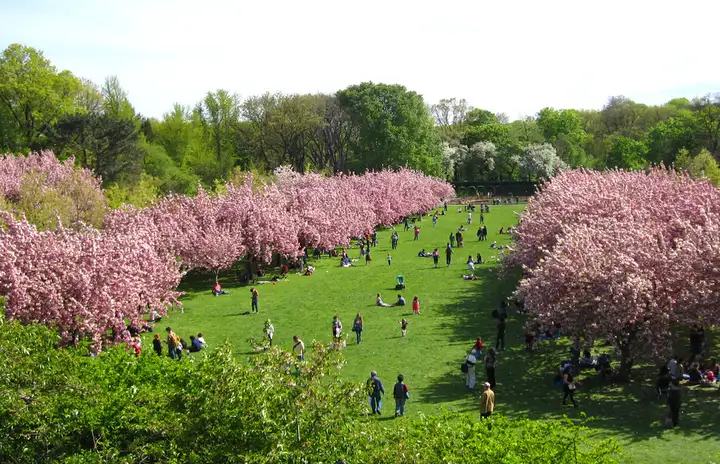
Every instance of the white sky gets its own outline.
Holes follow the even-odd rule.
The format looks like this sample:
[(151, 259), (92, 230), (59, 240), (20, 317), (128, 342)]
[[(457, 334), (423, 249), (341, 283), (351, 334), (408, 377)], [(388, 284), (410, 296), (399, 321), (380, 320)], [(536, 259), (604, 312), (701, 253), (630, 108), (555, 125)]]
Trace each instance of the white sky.
[(117, 75), (136, 109), (144, 115), (159, 117), (176, 102), (192, 106), (208, 91), (223, 88), (245, 97), (269, 91), (289, 93), (331, 92), (365, 81), (398, 83), (423, 95), (428, 104), (449, 97), (466, 98), (471, 105), (510, 115), (511, 119), (534, 114), (546, 105), (561, 108), (601, 108), (609, 96), (622, 94), (642, 103), (662, 103), (674, 97), (692, 97), (720, 90), (720, 67), (714, 23), (720, 15), (720, 0), (594, 0), (498, 0), (493, 1), (319, 0), (0, 0), (0, 48), (15, 42), (37, 47), (58, 67), (101, 84), (107, 75)]

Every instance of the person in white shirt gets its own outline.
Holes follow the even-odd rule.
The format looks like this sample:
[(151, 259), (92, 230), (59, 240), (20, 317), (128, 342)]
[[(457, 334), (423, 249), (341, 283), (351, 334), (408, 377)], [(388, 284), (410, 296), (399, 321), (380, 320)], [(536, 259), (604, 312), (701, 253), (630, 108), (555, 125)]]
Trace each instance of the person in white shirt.
[(477, 360), (475, 356), (475, 349), (467, 355), (465, 362), (467, 366), (466, 381), (466, 387), (471, 390), (474, 389), (476, 381), (475, 366)]

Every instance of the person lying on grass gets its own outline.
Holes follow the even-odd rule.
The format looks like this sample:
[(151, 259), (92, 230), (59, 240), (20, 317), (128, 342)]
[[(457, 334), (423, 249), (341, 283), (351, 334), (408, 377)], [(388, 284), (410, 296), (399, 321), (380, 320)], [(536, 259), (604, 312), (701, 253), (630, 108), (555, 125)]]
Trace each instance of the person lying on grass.
[(465, 280), (477, 280), (477, 277), (473, 274), (469, 274), (471, 275), (462, 275), (461, 277)]

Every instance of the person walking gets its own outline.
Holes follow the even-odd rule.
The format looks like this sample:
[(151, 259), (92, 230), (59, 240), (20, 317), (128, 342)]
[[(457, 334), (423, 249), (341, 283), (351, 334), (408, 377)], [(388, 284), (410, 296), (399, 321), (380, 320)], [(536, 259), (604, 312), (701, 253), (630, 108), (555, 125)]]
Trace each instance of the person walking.
[(259, 293), (256, 288), (252, 288), (250, 289), (251, 295), (251, 313), (258, 313), (258, 301)]
[(370, 251), (369, 246), (368, 244), (368, 248), (365, 255), (365, 259), (366, 265), (370, 262), (372, 261), (372, 259), (370, 255)]
[(166, 330), (167, 334), (168, 354), (171, 359), (179, 359), (181, 356), (180, 340), (178, 336), (172, 331), (171, 327), (167, 327)]
[(372, 414), (381, 414), (382, 400), (382, 396), (385, 392), (381, 379), (378, 379), (377, 372), (373, 370), (370, 374), (370, 377), (367, 382), (370, 405), (372, 410)]
[(467, 219), (467, 223), (468, 225), (472, 224), (472, 213), (470, 210), (468, 213)]
[(160, 334), (155, 333), (153, 340), (153, 346), (154, 350), (158, 356), (161, 356), (163, 351), (162, 344), (160, 338)]
[(439, 252), (437, 248), (435, 248), (432, 253), (432, 256), (435, 269), (436, 268), (438, 268), (439, 256)]
[(485, 363), (486, 380), (490, 384), (491, 388), (495, 388), (496, 384), (496, 350), (491, 347), (484, 361)]
[(480, 399), (481, 409), (481, 418), (487, 418), (491, 415), (494, 410), (495, 398), (495, 394), (490, 383), (488, 382), (483, 383), (484, 391)]
[(419, 239), (420, 230), (418, 226), (415, 226), (414, 231), (414, 241), (420, 240)]
[(479, 218), (481, 224), (484, 224), (484, 214), (483, 216), (482, 211)]
[(399, 320), (398, 322), (401, 327), (401, 331), (402, 337), (406, 337), (407, 327), (409, 323), (410, 322), (403, 318), (400, 322)]
[(337, 344), (338, 343), (339, 343), (341, 339), (342, 333), (342, 324), (337, 315), (336, 314), (333, 318), (332, 325), (332, 332), (333, 338)]
[(390, 253), (387, 254), (387, 259), (388, 265), (391, 265), (392, 263), (392, 257)]
[(453, 247), (455, 246), (455, 236), (451, 231), (449, 239), (449, 245)]
[(304, 361), (305, 346), (303, 341), (301, 340), (299, 336), (297, 336), (297, 335), (293, 337), (294, 344), (292, 349), (292, 353), (296, 355), (298, 360), (300, 361)]
[(264, 333), (265, 337), (269, 340), (269, 346), (273, 347), (272, 346), (275, 328), (274, 327), (270, 320), (271, 319), (267, 319), (264, 325)]
[(352, 329), (356, 334), (356, 338), (357, 344), (361, 344), (361, 337), (363, 329), (363, 319), (360, 313), (357, 313), (353, 323), (353, 329)]
[(403, 223), (404, 221), (404, 231), (406, 231), (410, 229), (409, 222), (409, 218), (407, 217), (405, 217)]
[(505, 345), (506, 323), (505, 318), (500, 312), (499, 321), (497, 327), (497, 337), (496, 344), (495, 348), (505, 350)]
[(566, 364), (563, 371), (563, 389), (564, 393), (562, 405), (567, 405), (568, 397), (574, 408), (577, 408), (578, 406), (574, 398), (574, 392), (576, 388), (576, 383), (574, 380), (572, 373), (572, 369), (570, 365)]
[(397, 377), (398, 382), (394, 386), (393, 390), (393, 394), (395, 401), (395, 417), (404, 416), (405, 412), (405, 403), (408, 398), (409, 400), (409, 391), (407, 386), (404, 382), (404, 377), (401, 373)]
[(668, 417), (673, 428), (679, 425), (679, 421), (680, 410), (681, 404), (681, 397), (679, 384), (679, 380), (672, 380), (670, 387), (668, 391), (667, 403), (668, 407)]
[(466, 379), (466, 386), (469, 390), (473, 390), (475, 386), (476, 381), (476, 377), (475, 366), (477, 361), (475, 349), (468, 353), (465, 362), (467, 366)]
[(413, 314), (420, 315), (420, 307), (419, 300), (417, 296), (414, 296), (412, 303), (412, 310)]
[(435, 228), (437, 223), (438, 216), (437, 213), (435, 213), (432, 218), (433, 223), (433, 227)]
[(450, 243), (448, 243), (445, 251), (446, 255), (446, 263), (448, 267), (451, 265), (451, 261), (453, 252), (452, 247)]
[(398, 232), (393, 232), (392, 236), (391, 237), (391, 245), (393, 250), (395, 250), (397, 248), (399, 237), (397, 233)]

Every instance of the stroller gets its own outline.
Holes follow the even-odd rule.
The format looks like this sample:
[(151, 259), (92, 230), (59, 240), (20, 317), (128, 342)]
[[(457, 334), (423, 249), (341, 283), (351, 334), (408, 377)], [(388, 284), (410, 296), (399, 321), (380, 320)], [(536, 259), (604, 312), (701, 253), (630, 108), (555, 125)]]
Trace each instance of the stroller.
[(405, 289), (404, 278), (402, 275), (398, 275), (397, 277), (396, 275), (396, 284), (395, 289), (397, 290), (401, 290)]

